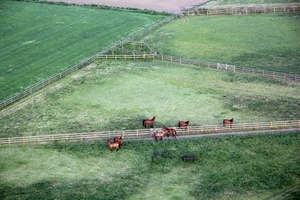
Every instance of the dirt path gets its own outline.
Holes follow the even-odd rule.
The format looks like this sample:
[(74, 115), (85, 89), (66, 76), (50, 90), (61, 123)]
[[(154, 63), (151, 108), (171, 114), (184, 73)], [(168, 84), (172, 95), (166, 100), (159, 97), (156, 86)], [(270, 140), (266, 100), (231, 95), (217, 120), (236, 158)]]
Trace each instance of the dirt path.
[(183, 10), (190, 8), (194, 5), (199, 5), (209, 1), (210, 0), (156, 0), (52, 0), (55, 1), (60, 2), (64, 2), (80, 4), (93, 4), (106, 5), (116, 7), (125, 7), (136, 8), (153, 10), (161, 12), (163, 11), (173, 13), (178, 13)]

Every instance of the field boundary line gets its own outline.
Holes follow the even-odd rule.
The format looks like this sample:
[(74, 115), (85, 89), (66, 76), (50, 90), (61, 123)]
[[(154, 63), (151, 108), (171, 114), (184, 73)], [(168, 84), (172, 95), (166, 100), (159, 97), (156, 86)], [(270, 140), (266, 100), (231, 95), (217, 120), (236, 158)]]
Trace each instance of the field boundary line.
[(131, 50), (127, 50), (123, 48), (116, 48), (112, 51), (117, 50), (122, 51), (128, 53), (133, 53), (131, 54), (117, 55), (115, 54), (111, 55), (107, 54), (98, 56), (98, 58), (103, 59), (125, 59), (125, 60), (129, 59), (133, 60), (140, 59), (156, 59), (164, 61), (168, 61), (172, 63), (191, 65), (200, 67), (201, 66), (214, 69), (231, 71), (235, 73), (254, 75), (259, 75), (264, 77), (268, 77), (278, 79), (289, 82), (296, 83), (300, 83), (300, 75), (287, 73), (279, 72), (250, 68), (242, 67), (238, 67), (234, 65), (225, 64), (212, 62), (196, 60), (197, 59), (181, 58), (183, 57), (165, 55), (161, 54), (157, 54), (155, 50), (151, 48), (151, 53), (149, 54), (142, 52)]
[(98, 58), (103, 55), (105, 55), (113, 49), (117, 48), (127, 43), (132, 41), (138, 37), (139, 37), (145, 34), (154, 29), (159, 27), (172, 20), (176, 17), (176, 15), (172, 15), (168, 17), (149, 27), (141, 31), (134, 35), (129, 37), (126, 39), (115, 44), (96, 54), (91, 57), (60, 73), (40, 82), (30, 87), (24, 91), (5, 100), (1, 102), (0, 103), (0, 109), (4, 108), (29, 95), (36, 91), (37, 91), (60, 79), (77, 70), (86, 66)]
[(193, 16), (201, 16), (222, 15), (242, 15), (264, 13), (274, 13), (291, 12), (295, 12), (300, 11), (300, 3), (294, 2), (296, 3), (292, 3), (270, 4), (263, 4), (243, 5), (239, 6), (235, 5), (213, 6), (195, 6), (192, 8), (184, 11), (179, 14), (179, 16), (183, 17), (188, 16), (186, 17)]
[[(103, 141), (117, 137), (122, 136), (128, 140), (135, 139), (140, 139), (151, 138), (154, 130), (162, 128), (152, 128), (148, 129), (122, 130), (112, 131), (92, 132), (76, 133), (62, 134), (46, 135), (42, 135), (22, 137), (0, 138), (0, 146), (3, 145), (23, 144), (36, 143), (41, 144), (50, 142), (65, 141), (78, 141), (99, 140)], [(176, 127), (171, 127), (177, 130), (176, 131), (179, 136), (183, 136), (187, 137), (193, 135), (195, 138), (195, 135), (204, 135), (213, 134), (217, 135), (232, 134), (237, 134), (241, 132), (245, 133), (256, 132), (263, 132), (267, 131), (268, 132), (276, 130), (287, 131), (291, 130), (300, 131), (300, 120), (288, 120), (286, 121), (257, 122), (253, 123), (240, 123), (224, 126), (219, 124), (215, 125), (210, 125), (190, 126), (182, 128)]]

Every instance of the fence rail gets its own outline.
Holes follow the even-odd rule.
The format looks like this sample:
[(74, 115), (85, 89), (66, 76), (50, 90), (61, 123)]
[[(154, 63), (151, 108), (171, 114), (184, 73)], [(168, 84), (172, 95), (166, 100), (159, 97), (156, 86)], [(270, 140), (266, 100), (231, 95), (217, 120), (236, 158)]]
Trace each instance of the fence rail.
[(8, 99), (1, 102), (0, 103), (0, 109), (1, 109), (8, 106), (8, 105), (12, 104), (17, 101), (50, 84), (62, 78), (78, 69), (82, 68), (96, 59), (106, 54), (113, 49), (115, 49), (124, 45), (132, 41), (138, 37), (143, 35), (156, 28), (172, 20), (177, 17), (173, 15), (145, 29), (134, 35), (129, 37), (123, 41), (119, 42), (112, 46), (107, 48), (101, 52), (95, 55), (76, 65), (52, 77), (34, 85), (22, 92), (16, 95), (11, 97)]
[(240, 14), (261, 13), (268, 13), (289, 12), (295, 12), (300, 11), (300, 3), (288, 3), (286, 4), (269, 4), (265, 5), (261, 4), (252, 5), (234, 6), (223, 6), (207, 7), (203, 6), (199, 7), (195, 7), (191, 9), (182, 12), (180, 16), (186, 16), (207, 15), (216, 15), (231, 14), (235, 15), (236, 14)]
[[(158, 54), (144, 54), (141, 52), (135, 51), (131, 51), (132, 55), (104, 55), (97, 57), (99, 58), (112, 59), (144, 59), (148, 58), (153, 59), (155, 58), (160, 60), (167, 61), (174, 63), (190, 65), (207, 67), (209, 68), (213, 68), (221, 70), (226, 70), (231, 71), (235, 73), (239, 73), (255, 75), (259, 75), (265, 77), (270, 77), (283, 80), (285, 81), (294, 82), (300, 82), (300, 75), (271, 71), (256, 69), (253, 68), (237, 67), (235, 65), (231, 65), (211, 62), (195, 60), (196, 59), (180, 58), (182, 57), (173, 56)], [(118, 48), (119, 51), (122, 48)], [(127, 50), (122, 50), (125, 51)]]
[[(0, 145), (26, 144), (31, 143), (38, 143), (40, 144), (49, 142), (62, 141), (79, 141), (86, 140), (84, 141), (93, 140), (99, 140), (103, 141), (118, 136), (122, 135), (128, 140), (137, 138), (141, 139), (146, 138), (151, 138), (152, 136), (153, 129), (138, 129), (134, 130), (108, 131), (99, 132), (66, 134), (44, 135), (23, 137), (1, 138), (0, 141)], [(238, 131), (266, 130), (277, 129), (300, 128), (300, 120), (291, 120), (287, 121), (264, 122), (248, 123), (243, 123), (233, 124), (232, 127), (220, 125), (214, 125), (190, 126), (186, 128), (171, 127), (176, 129), (178, 136), (183, 135), (195, 135), (213, 133), (233, 132)]]

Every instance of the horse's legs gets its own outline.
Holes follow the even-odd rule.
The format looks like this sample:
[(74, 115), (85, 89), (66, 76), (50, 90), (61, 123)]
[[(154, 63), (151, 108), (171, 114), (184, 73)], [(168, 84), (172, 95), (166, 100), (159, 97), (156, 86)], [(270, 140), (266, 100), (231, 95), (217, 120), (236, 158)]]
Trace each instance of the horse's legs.
[(167, 132), (167, 137), (169, 137), (169, 134)]
[(162, 141), (163, 137), (161, 136), (160, 140)]

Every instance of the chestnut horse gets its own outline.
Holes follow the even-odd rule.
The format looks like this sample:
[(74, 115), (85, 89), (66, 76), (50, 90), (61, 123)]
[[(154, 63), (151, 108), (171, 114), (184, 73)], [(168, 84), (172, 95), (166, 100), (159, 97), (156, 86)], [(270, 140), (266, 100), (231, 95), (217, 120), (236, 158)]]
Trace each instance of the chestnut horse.
[(185, 121), (179, 121), (178, 126), (179, 127), (185, 127), (189, 126), (189, 121), (183, 122)]
[(158, 129), (160, 130), (154, 130), (153, 133), (154, 138), (155, 136), (155, 141), (158, 141), (158, 138), (160, 138), (160, 140), (163, 140), (164, 133), (162, 129)]
[(114, 137), (114, 143), (118, 143), (120, 148), (121, 148), (123, 140), (123, 136), (119, 137)]
[(155, 115), (152, 119), (144, 119), (143, 121), (143, 125), (146, 129), (147, 125), (151, 125), (151, 128), (153, 128), (154, 123), (155, 119)]
[(227, 119), (224, 119), (223, 122), (223, 127), (225, 127), (227, 123), (228, 125), (229, 123), (229, 127), (232, 128), (232, 126), (234, 118), (230, 119), (231, 120)]
[(111, 142), (108, 140), (107, 139), (107, 143), (111, 151), (113, 151), (113, 147), (114, 149), (115, 147), (117, 152), (119, 149), (119, 143), (115, 143)]
[(167, 137), (169, 137), (169, 133), (170, 133), (173, 135), (171, 136), (176, 138), (176, 134), (177, 134), (175, 129), (166, 127), (167, 126), (163, 126), (162, 129), (165, 133), (166, 131)]

